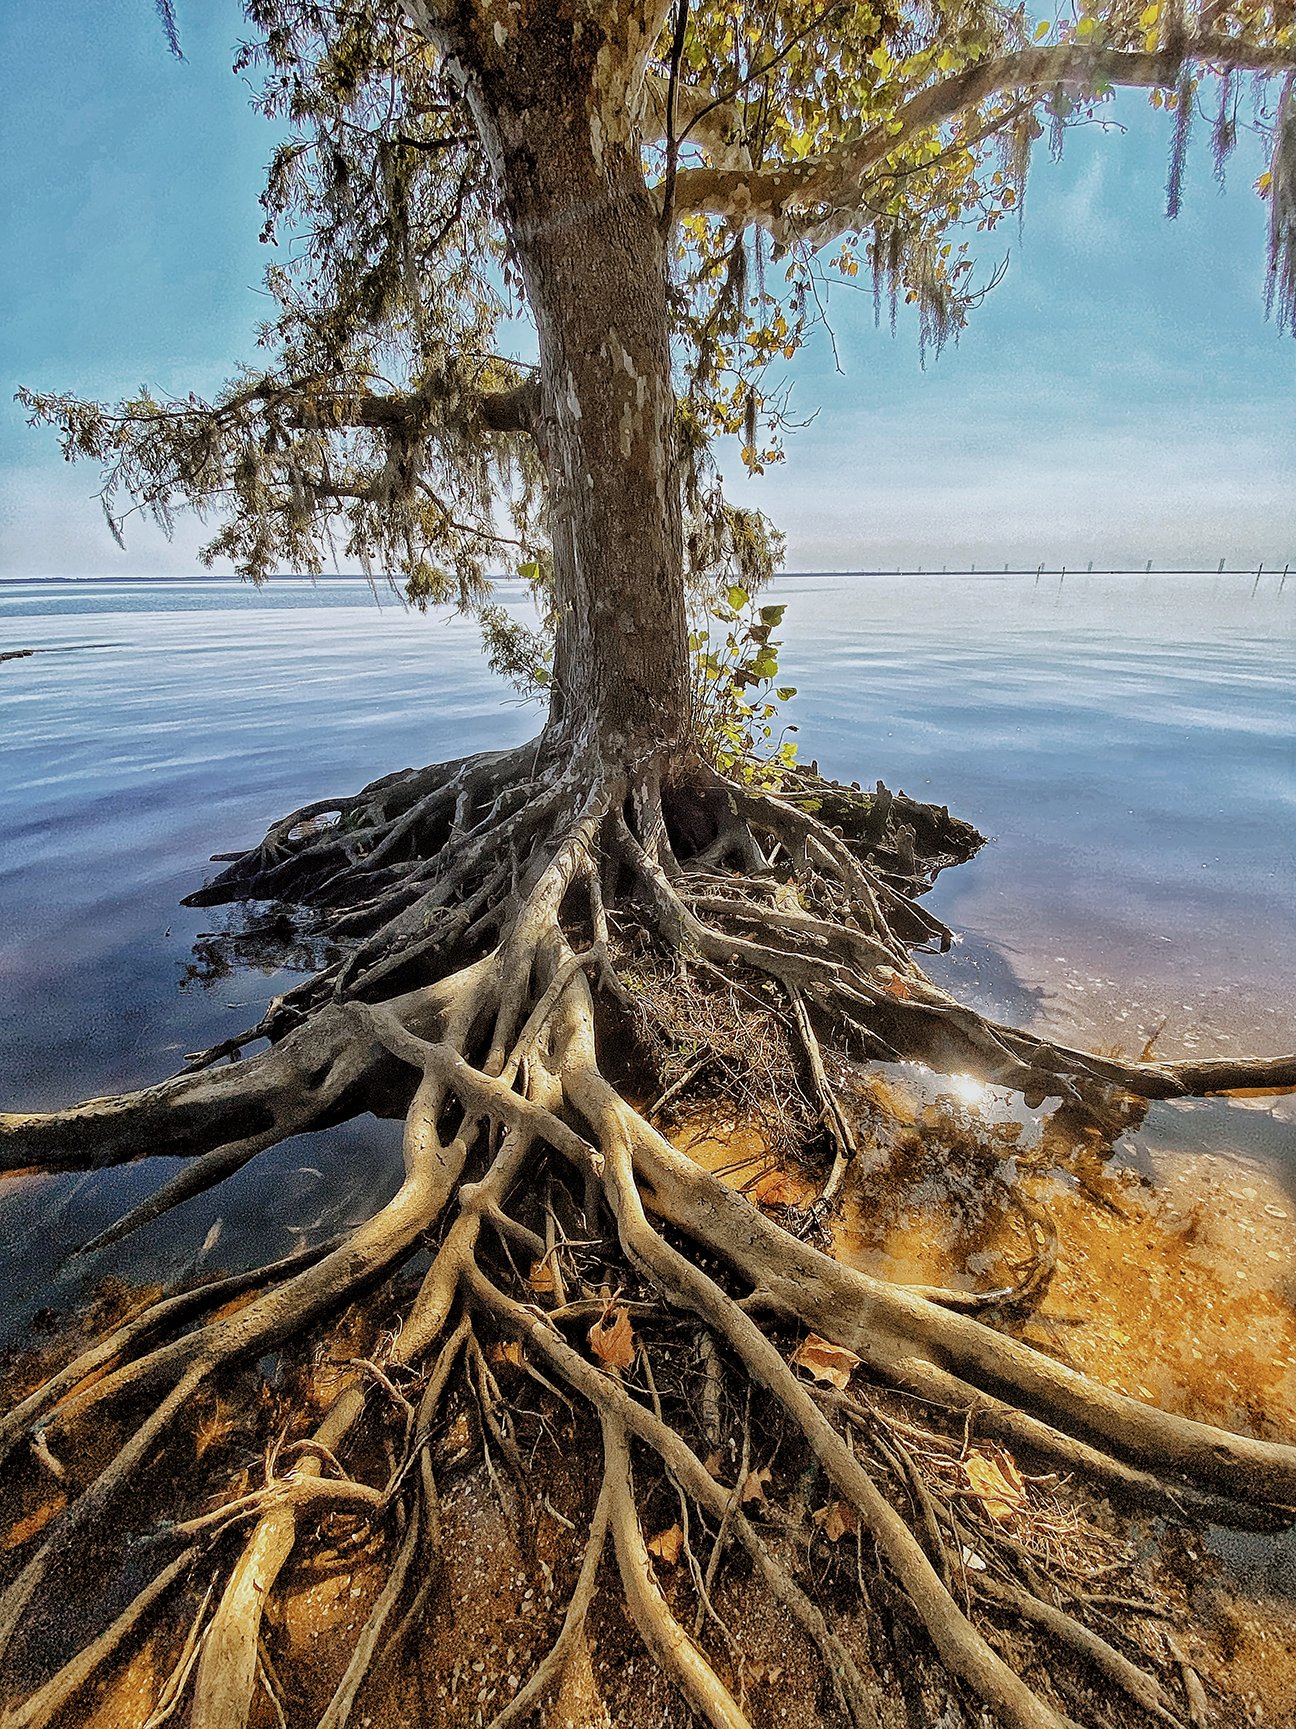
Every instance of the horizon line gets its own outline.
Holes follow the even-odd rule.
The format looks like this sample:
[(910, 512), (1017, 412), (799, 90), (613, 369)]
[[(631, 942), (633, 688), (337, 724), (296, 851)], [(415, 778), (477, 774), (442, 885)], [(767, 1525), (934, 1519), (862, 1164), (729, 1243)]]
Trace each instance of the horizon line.
[[(1093, 560), (1083, 564), (979, 565), (975, 562), (942, 566), (892, 565), (786, 568), (774, 572), (772, 580), (826, 575), (870, 577), (1011, 576), (1116, 576), (1173, 575), (1275, 576), (1285, 580), (1293, 561), (1289, 560), (1281, 567), (1266, 560), (1240, 565), (1193, 566), (1149, 560), (1143, 564), (1099, 566)], [(0, 585), (16, 586), (49, 583), (232, 583), (253, 587), (285, 581), (318, 583), (336, 581), (362, 582), (373, 588), (380, 583), (396, 588), (399, 579), (356, 572), (330, 571), (315, 575), (305, 572), (280, 572), (256, 582), (233, 573), (103, 573), (35, 575), (0, 575)], [(500, 573), (489, 580), (502, 583), (524, 581), (512, 573)]]

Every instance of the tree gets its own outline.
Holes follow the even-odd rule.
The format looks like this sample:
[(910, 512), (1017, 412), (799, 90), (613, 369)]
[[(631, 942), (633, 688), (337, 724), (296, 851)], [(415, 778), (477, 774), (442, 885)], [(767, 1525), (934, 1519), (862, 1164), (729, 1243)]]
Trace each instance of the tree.
[[(879, 296), (916, 302), (924, 341), (939, 346), (977, 300), (968, 234), (992, 229), (1020, 200), (1032, 144), (1125, 86), (1149, 87), (1173, 113), (1172, 211), (1193, 109), (1213, 91), (1216, 153), (1228, 154), (1250, 74), (1254, 120), (1272, 133), (1270, 286), (1281, 320), (1296, 304), (1296, 47), (1282, 6), (1092, 5), (1052, 31), (978, 0), (936, 11), (811, 0), (412, 0), (408, 7), (247, 0), (265, 106), (287, 133), (268, 175), (266, 239), (288, 243), (261, 366), (213, 401), (137, 398), (114, 407), (28, 394), (32, 418), (59, 426), (67, 455), (101, 462), (113, 532), (131, 510), (212, 509), (222, 521), (210, 548), (257, 581), (279, 566), (318, 570), (330, 539), (427, 599), (477, 608), (495, 661), (548, 694), (547, 725), (528, 747), (397, 774), (293, 812), (193, 897), (197, 903), (287, 901), (309, 909), (343, 955), (273, 1003), (259, 1022), (158, 1087), (49, 1114), (0, 1117), (3, 1169), (77, 1170), (163, 1154), (187, 1163), (93, 1248), (218, 1182), (279, 1140), (372, 1107), (405, 1114), (405, 1180), (393, 1199), (347, 1236), (264, 1269), (161, 1296), (18, 1398), (0, 1426), (6, 1456), (29, 1439), (68, 1502), (22, 1549), (0, 1607), (0, 1650), (18, 1646), (41, 1596), (131, 1512), (153, 1519), (158, 1448), (175, 1448), (210, 1388), (280, 1349), (302, 1360), (339, 1310), (401, 1322), (315, 1420), (301, 1404), (268, 1455), (264, 1487), (182, 1479), (119, 1617), (40, 1684), (6, 1721), (35, 1729), (103, 1676), (124, 1643), (158, 1615), (193, 1619), (166, 1689), (194, 1683), (193, 1724), (246, 1724), (260, 1680), (263, 1608), (295, 1547), (349, 1519), (389, 1565), (323, 1722), (344, 1723), (384, 1649), (426, 1605), (439, 1513), (428, 1445), (460, 1388), (469, 1388), (482, 1446), (525, 1482), (518, 1421), (482, 1344), (494, 1338), (602, 1439), (602, 1488), (558, 1643), (501, 1723), (552, 1691), (589, 1613), (608, 1536), (630, 1618), (699, 1717), (726, 1728), (747, 1722), (713, 1640), (684, 1632), (652, 1569), (631, 1470), (663, 1467), (691, 1515), (731, 1546), (817, 1654), (847, 1721), (877, 1721), (876, 1685), (787, 1547), (745, 1511), (775, 1475), (817, 1464), (839, 1529), (859, 1525), (957, 1687), (1017, 1729), (1063, 1724), (1065, 1694), (1023, 1678), (987, 1634), (986, 1604), (1012, 1610), (1160, 1719), (1182, 1713), (1169, 1684), (1037, 1591), (1029, 1562), (974, 1575), (952, 1514), (847, 1385), (853, 1370), (898, 1388), (1110, 1493), (1243, 1522), (1296, 1499), (1296, 1447), (1226, 1434), (1105, 1390), (989, 1324), (1048, 1277), (1046, 1239), (1015, 1289), (973, 1297), (892, 1287), (850, 1270), (816, 1246), (855, 1144), (824, 1047), (922, 1058), (1111, 1119), (1151, 1098), (1296, 1081), (1296, 1060), (1131, 1063), (1069, 1050), (974, 1015), (926, 980), (913, 950), (948, 936), (915, 895), (979, 839), (944, 811), (846, 787), (755, 751), (778, 619), (751, 599), (778, 553), (772, 530), (724, 502), (707, 451), (717, 433), (740, 431), (751, 467), (775, 458), (786, 406), (766, 380), (815, 322), (824, 274), (870, 271)], [(672, 1148), (615, 1053), (632, 1048), (653, 1092), (684, 1093), (698, 1039), (729, 1038), (739, 1068), (794, 1071), (832, 1165), (818, 1203), (762, 1210)], [(487, 570), (507, 558), (533, 584), (552, 637), (522, 632), (490, 603)], [(657, 1398), (651, 1363), (680, 1365), (677, 1317), (691, 1317), (708, 1393)], [(710, 708), (698, 705), (690, 658), (689, 594), (707, 596), (732, 637), (727, 657), (694, 640)], [(538, 367), (498, 354), (500, 318), (523, 304), (536, 326)], [(184, 1594), (198, 1560), (214, 1555), (221, 1583), (209, 1606)]]

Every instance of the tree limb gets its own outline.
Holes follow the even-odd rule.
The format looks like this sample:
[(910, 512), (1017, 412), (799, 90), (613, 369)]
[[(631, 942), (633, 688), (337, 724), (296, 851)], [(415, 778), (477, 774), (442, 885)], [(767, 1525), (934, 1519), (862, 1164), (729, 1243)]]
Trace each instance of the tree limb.
[(1200, 36), (1188, 38), (1176, 52), (1142, 52), (1070, 46), (1029, 48), (975, 65), (929, 86), (898, 108), (888, 125), (876, 126), (820, 156), (761, 170), (715, 167), (680, 170), (674, 179), (674, 210), (740, 216), (763, 224), (780, 223), (790, 211), (820, 206), (843, 214), (856, 206), (865, 177), (917, 134), (942, 124), (1003, 92), (1081, 84), (1152, 88), (1175, 85), (1184, 64), (1196, 61), (1234, 72), (1270, 73), (1290, 68), (1296, 55), (1291, 49), (1251, 46), (1239, 41)]
[[(441, 390), (440, 379), (414, 392), (385, 394), (369, 393), (354, 394), (326, 392), (296, 404), (288, 397), (290, 423), (302, 427), (361, 427), (379, 430), (403, 431), (417, 425)], [(539, 385), (530, 377), (512, 388), (483, 393), (474, 404), (483, 425), (492, 432), (532, 432)], [(280, 401), (286, 400), (278, 392), (274, 393)]]

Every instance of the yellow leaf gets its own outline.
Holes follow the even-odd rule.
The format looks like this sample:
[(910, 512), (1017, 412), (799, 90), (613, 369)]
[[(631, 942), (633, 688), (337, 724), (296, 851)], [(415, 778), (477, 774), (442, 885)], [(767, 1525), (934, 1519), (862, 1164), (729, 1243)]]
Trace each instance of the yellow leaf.
[(224, 1442), (238, 1427), (238, 1420), (231, 1408), (218, 1399), (214, 1408), (199, 1419), (195, 1429), (195, 1457), (200, 1460), (210, 1448)]
[(1272, 178), (1271, 172), (1267, 171), (1260, 175), (1255, 184), (1255, 190), (1262, 196), (1266, 196), (1269, 192), (1271, 186)]
[(857, 1520), (854, 1510), (849, 1503), (839, 1500), (815, 1512), (812, 1516), (814, 1522), (820, 1526), (828, 1540), (837, 1543), (843, 1535), (854, 1534), (857, 1528)]
[(841, 1390), (846, 1388), (853, 1370), (861, 1361), (857, 1354), (810, 1333), (792, 1355), (791, 1362), (804, 1370), (817, 1380), (829, 1383)]
[(647, 1542), (648, 1553), (671, 1567), (678, 1565), (684, 1542), (684, 1534), (680, 1525), (676, 1523)]
[(591, 1350), (606, 1368), (620, 1370), (629, 1368), (633, 1363), (637, 1350), (628, 1310), (619, 1306), (604, 1314), (589, 1330), (588, 1338)]
[(739, 1496), (740, 1503), (762, 1502), (766, 1500), (766, 1486), (771, 1480), (771, 1471), (765, 1466), (749, 1473), (743, 1483)]
[(1001, 1454), (995, 1457), (973, 1450), (965, 1464), (965, 1472), (974, 1494), (980, 1499), (987, 1514), (997, 1522), (1004, 1522), (1026, 1505), (1025, 1485), (1015, 1463), (1009, 1455)]

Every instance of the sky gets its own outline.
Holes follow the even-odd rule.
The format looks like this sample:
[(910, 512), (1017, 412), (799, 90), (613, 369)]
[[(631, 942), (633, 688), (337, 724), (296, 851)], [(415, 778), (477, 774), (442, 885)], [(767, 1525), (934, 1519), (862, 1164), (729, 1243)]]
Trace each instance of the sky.
[[(1007, 277), (976, 312), (959, 342), (922, 368), (913, 320), (874, 328), (871, 294), (841, 290), (830, 305), (838, 359), (822, 339), (792, 365), (794, 413), (812, 422), (790, 440), (786, 462), (749, 481), (731, 451), (724, 462), (734, 497), (765, 509), (787, 534), (789, 569), (1084, 566), (1280, 566), (1296, 557), (1296, 342), (1264, 318), (1265, 207), (1251, 188), (1265, 165), (1251, 140), (1238, 150), (1221, 190), (1198, 126), (1180, 218), (1164, 218), (1169, 126), (1138, 94), (1118, 99), (1112, 127), (1074, 131), (1058, 164), (1040, 151), (1027, 192), (1025, 220), (979, 240), (984, 275), (1007, 254)], [(242, 21), (234, 0), (178, 0), (185, 63), (172, 59), (150, 0), (8, 1), (0, 11), (0, 52), (8, 72), (0, 144), (6, 175), (0, 231), (0, 576), (191, 574), (204, 529), (182, 519), (170, 544), (152, 524), (132, 523), (124, 553), (111, 542), (96, 500), (96, 473), (64, 464), (51, 431), (27, 429), (11, 394), (19, 384), (112, 399), (145, 383), (160, 391), (209, 393), (254, 351), (256, 324), (267, 314), (257, 198), (274, 138), (230, 68)]]

